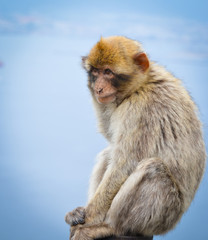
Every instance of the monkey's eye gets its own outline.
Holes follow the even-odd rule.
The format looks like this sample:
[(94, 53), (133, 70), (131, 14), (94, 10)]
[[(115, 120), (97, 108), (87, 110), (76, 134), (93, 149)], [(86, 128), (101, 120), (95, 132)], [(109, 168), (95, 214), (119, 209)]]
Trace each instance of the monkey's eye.
[(99, 72), (100, 71), (96, 68), (92, 68), (91, 72), (93, 75), (97, 75)]
[(109, 69), (105, 69), (104, 72), (104, 74), (109, 75), (113, 74), (111, 70)]

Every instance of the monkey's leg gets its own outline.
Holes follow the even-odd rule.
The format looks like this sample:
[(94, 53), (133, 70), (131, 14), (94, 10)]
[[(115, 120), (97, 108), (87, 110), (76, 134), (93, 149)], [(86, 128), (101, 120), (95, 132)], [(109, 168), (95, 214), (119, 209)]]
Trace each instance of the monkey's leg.
[(133, 234), (141, 234), (149, 236), (164, 233), (174, 227), (181, 216), (183, 211), (183, 202), (182, 195), (178, 187), (165, 164), (160, 159), (154, 158), (146, 159), (140, 162), (135, 170), (124, 183), (115, 197), (107, 214), (105, 221), (108, 225), (112, 227), (118, 235)]

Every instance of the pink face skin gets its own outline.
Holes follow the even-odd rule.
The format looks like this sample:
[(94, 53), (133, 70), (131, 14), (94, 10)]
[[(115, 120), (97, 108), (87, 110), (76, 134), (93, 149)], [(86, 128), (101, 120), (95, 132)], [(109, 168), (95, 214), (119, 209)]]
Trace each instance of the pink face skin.
[(99, 103), (104, 104), (110, 103), (114, 101), (115, 101), (116, 97), (117, 90), (111, 83), (111, 79), (113, 79), (114, 75), (112, 71), (108, 68), (93, 68), (91, 73), (95, 78), (96, 76), (96, 80), (93, 87), (94, 93), (96, 98)]

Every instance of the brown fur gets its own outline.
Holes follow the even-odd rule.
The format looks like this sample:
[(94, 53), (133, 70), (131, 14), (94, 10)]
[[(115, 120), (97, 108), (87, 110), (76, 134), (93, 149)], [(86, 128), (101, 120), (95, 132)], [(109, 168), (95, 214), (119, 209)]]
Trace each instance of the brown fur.
[[(123, 91), (118, 90), (115, 101), (105, 104), (101, 104), (96, 101), (92, 84), (88, 84), (93, 96), (93, 100), (97, 115), (100, 132), (109, 140), (109, 147), (99, 154), (97, 163), (91, 177), (89, 193), (89, 201), (85, 209), (86, 213), (84, 224), (75, 226), (70, 237), (74, 240), (90, 240), (111, 235), (134, 235), (138, 234), (149, 235), (161, 234), (165, 233), (173, 228), (187, 209), (193, 199), (202, 177), (205, 165), (205, 149), (201, 131), (201, 125), (198, 119), (196, 106), (179, 80), (173, 76), (163, 68), (151, 62), (145, 62), (145, 71), (137, 63), (142, 64), (142, 59), (135, 63), (134, 58), (135, 54), (143, 53), (140, 44), (132, 40), (122, 37), (111, 37), (106, 39), (102, 38), (93, 48), (84, 61), (84, 67), (89, 73), (91, 66), (101, 68), (108, 66), (117, 74), (126, 74), (131, 77), (131, 81), (126, 81), (121, 86)], [(73, 219), (69, 213), (67, 222), (72, 223)]]

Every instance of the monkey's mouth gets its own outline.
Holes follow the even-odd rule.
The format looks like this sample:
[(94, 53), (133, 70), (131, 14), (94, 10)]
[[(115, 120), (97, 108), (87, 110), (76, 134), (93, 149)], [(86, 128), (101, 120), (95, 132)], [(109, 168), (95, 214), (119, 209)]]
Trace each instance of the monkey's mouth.
[(98, 95), (96, 95), (96, 98), (98, 102), (103, 104), (110, 103), (114, 101), (115, 101), (116, 97), (116, 92), (114, 92), (114, 93), (102, 96)]

